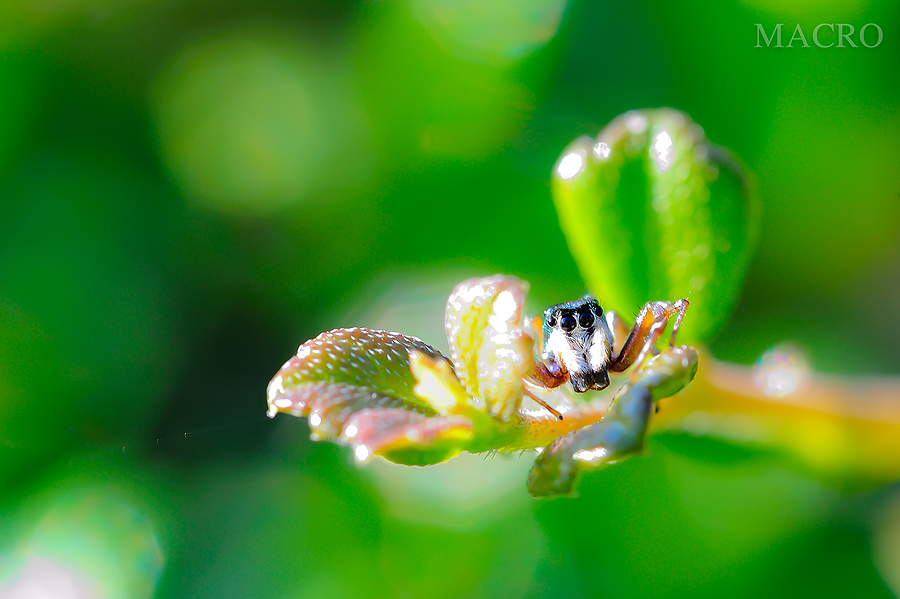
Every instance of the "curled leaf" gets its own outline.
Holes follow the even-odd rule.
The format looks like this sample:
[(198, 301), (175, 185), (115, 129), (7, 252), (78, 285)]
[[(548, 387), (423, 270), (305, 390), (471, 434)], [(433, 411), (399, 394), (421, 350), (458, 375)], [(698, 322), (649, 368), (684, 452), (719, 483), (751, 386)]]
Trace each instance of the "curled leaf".
[(682, 346), (668, 349), (650, 359), (619, 393), (605, 415), (600, 421), (562, 436), (543, 450), (529, 474), (527, 486), (532, 496), (548, 496), (572, 493), (578, 475), (583, 468), (599, 468), (634, 454), (642, 449), (645, 435), (653, 404), (658, 400), (675, 394), (692, 381), (698, 366), (698, 352), (691, 347)]
[[(363, 459), (374, 453), (396, 452), (405, 445), (427, 449), (449, 438), (455, 441), (466, 436), (462, 431), (471, 430), (471, 424), (460, 420), (442, 421), (437, 417), (440, 410), (416, 393), (417, 380), (410, 367), (410, 352), (430, 365), (422, 371), (429, 369), (453, 374), (445, 357), (419, 339), (395, 333), (359, 328), (330, 330), (301, 345), (296, 355), (286, 362), (270, 383), (268, 389), (269, 416), (282, 412), (308, 417), (312, 436), (317, 439), (329, 439), (347, 443), (355, 447), (357, 457)], [(437, 462), (455, 454), (446, 448), (439, 448)], [(426, 460), (425, 453), (416, 456), (415, 464)]]
[(295, 356), (285, 363), (269, 384), (267, 392), (270, 415), (280, 411), (289, 412), (298, 416), (305, 416), (317, 407), (312, 405), (318, 398), (324, 388), (333, 387), (344, 390), (333, 399), (366, 393), (381, 407), (400, 407), (432, 414), (434, 410), (412, 392), (416, 381), (409, 368), (409, 351), (416, 351), (435, 358), (444, 359), (440, 353), (417, 338), (396, 333), (359, 328), (330, 330), (301, 345)]
[(759, 220), (759, 205), (740, 166), (727, 151), (709, 143), (702, 129), (683, 113), (670, 109), (632, 111), (616, 118), (594, 139), (585, 136), (576, 140), (563, 152), (554, 171), (552, 190), (563, 230), (586, 284), (605, 307), (627, 314), (636, 312), (646, 301), (690, 297), (693, 312), (682, 328), (682, 339), (695, 340), (707, 338), (721, 325), (736, 301), (755, 241)]

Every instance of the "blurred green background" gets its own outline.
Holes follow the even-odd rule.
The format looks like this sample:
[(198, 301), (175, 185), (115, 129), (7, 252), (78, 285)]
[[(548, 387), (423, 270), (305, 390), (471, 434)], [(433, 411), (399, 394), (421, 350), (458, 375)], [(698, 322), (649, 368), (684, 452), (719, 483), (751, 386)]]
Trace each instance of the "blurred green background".
[[(584, 478), (578, 499), (534, 501), (524, 487), (529, 458), (464, 456), (428, 470), (376, 463), (358, 470), (344, 447), (310, 443), (304, 420), (265, 417), (264, 386), (297, 345), (325, 329), (353, 325), (399, 329), (445, 349), (441, 309), (454, 282), (501, 271), (530, 280), (533, 311), (585, 292), (548, 194), (551, 168), (564, 146), (629, 109), (670, 105), (691, 115), (714, 142), (730, 148), (754, 171), (765, 211), (759, 247), (735, 316), (710, 345), (714, 356), (749, 365), (774, 343), (792, 341), (818, 371), (900, 374), (900, 143), (900, 5), (889, 0), (600, 3), (581, 0), (235, 1), (10, 0), (0, 8), (0, 597), (723, 597), (890, 597), (900, 594), (900, 490), (821, 480), (781, 454), (672, 433), (651, 438), (647, 455)], [(756, 23), (811, 29), (820, 23), (879, 24), (885, 35), (878, 48), (756, 48)]]

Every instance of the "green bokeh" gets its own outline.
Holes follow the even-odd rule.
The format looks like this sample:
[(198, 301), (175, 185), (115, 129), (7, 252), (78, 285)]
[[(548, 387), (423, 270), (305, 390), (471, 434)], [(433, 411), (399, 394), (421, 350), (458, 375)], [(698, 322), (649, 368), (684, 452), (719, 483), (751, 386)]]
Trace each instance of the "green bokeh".
[[(93, 548), (64, 567), (120, 597), (577, 597), (895, 596), (898, 592), (896, 489), (858, 491), (840, 481), (823, 482), (780, 454), (671, 433), (650, 439), (648, 455), (584, 478), (578, 499), (535, 502), (506, 476), (468, 462), (448, 489), (415, 487), (375, 468), (358, 470), (344, 448), (309, 442), (306, 423), (285, 417), (266, 420), (265, 384), (300, 343), (329, 327), (380, 324), (414, 334), (440, 330), (441, 305), (455, 280), (502, 271), (530, 281), (533, 312), (586, 292), (549, 195), (553, 165), (565, 147), (631, 109), (671, 106), (691, 116), (714, 143), (732, 150), (755, 176), (765, 215), (743, 293), (709, 349), (718, 357), (749, 365), (774, 344), (788, 340), (802, 347), (814, 368), (835, 372), (900, 374), (900, 313), (892, 307), (900, 290), (900, 82), (896, 70), (900, 16), (895, 2), (741, 1), (686, 3), (529, 2), (520, 14), (513, 3), (414, 1), (127, 2), (104, 0), (36, 4), (15, 0), (0, 7), (0, 453), (0, 586), (19, 580), (22, 552), (67, 558), (67, 542)], [(878, 49), (756, 48), (756, 24), (799, 23), (808, 34), (817, 23), (879, 23), (885, 37)], [(96, 496), (111, 525), (70, 506)], [(55, 518), (68, 522), (56, 536), (42, 524)], [(459, 503), (470, 502), (486, 515), (477, 519)], [(159, 580), (150, 566), (158, 544)], [(59, 569), (36, 569), (54, 581)]]

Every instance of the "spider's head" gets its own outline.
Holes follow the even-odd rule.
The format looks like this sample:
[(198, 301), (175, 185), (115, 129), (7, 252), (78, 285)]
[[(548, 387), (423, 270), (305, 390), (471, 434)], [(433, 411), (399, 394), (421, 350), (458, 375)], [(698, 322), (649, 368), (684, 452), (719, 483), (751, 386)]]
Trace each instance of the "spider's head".
[(612, 336), (606, 321), (603, 317), (603, 311), (596, 299), (586, 296), (581, 299), (549, 307), (544, 313), (544, 336), (543, 359), (558, 363), (568, 374), (573, 389), (580, 393), (590, 389), (599, 390), (609, 385), (607, 366), (611, 360)]

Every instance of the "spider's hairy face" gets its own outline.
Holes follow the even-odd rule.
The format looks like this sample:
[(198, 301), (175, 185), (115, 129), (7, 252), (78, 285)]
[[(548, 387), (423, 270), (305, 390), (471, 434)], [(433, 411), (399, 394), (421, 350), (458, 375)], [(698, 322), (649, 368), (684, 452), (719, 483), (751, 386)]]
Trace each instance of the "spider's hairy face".
[(599, 390), (609, 385), (607, 367), (611, 359), (612, 337), (606, 321), (603, 317), (603, 311), (596, 299), (589, 296), (580, 299), (551, 307), (544, 311), (544, 337), (543, 360), (561, 365), (563, 371), (568, 373), (570, 382), (574, 390), (579, 393), (592, 389)]

